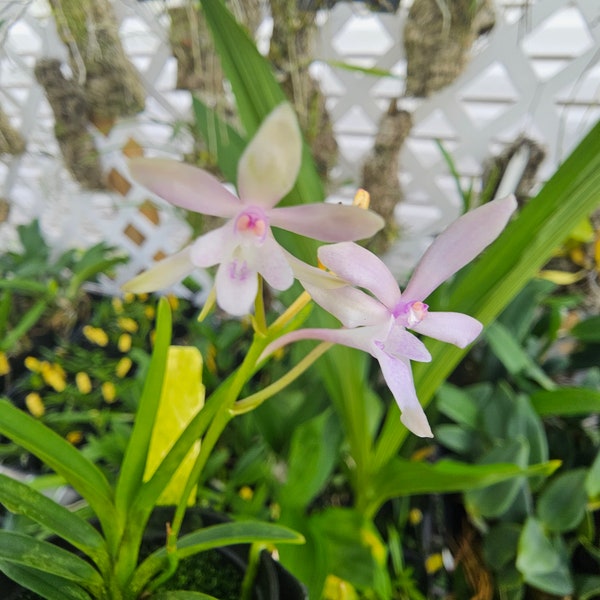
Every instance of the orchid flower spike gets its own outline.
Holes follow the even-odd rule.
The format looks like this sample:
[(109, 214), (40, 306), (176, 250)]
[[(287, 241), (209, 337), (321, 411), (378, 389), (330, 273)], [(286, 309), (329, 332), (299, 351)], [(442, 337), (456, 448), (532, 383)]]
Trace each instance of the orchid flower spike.
[(298, 262), (277, 243), (271, 231), (272, 226), (327, 242), (364, 239), (373, 235), (383, 226), (383, 219), (375, 213), (352, 206), (321, 203), (275, 208), (276, 203), (292, 189), (301, 165), (302, 139), (296, 118), (290, 104), (284, 103), (270, 113), (246, 148), (239, 162), (237, 179), (239, 198), (226, 189), (219, 181), (207, 172), (189, 165), (162, 159), (132, 159), (128, 165), (134, 179), (171, 204), (196, 212), (230, 219), (224, 225), (196, 239), (192, 244), (126, 283), (123, 290), (136, 293), (149, 292), (168, 287), (191, 273), (196, 267), (203, 268), (219, 265), (215, 280), (217, 304), (228, 313), (239, 316), (249, 313), (258, 290), (258, 273), (276, 290), (285, 290), (293, 284), (295, 266)]
[(344, 328), (336, 330), (324, 329), (304, 329), (289, 333), (274, 341), (265, 351), (264, 356), (291, 342), (303, 339), (317, 339), (341, 344), (368, 352), (378, 360), (384, 377), (402, 413), (401, 420), (408, 429), (422, 437), (432, 437), (431, 429), (415, 391), (410, 364), (411, 360), (426, 362), (431, 361), (431, 356), (424, 344), (408, 330), (450, 343), (463, 348), (475, 340), (482, 330), (482, 323), (467, 315), (453, 312), (430, 312), (424, 300), (442, 283), (473, 259), (501, 233), (517, 205), (513, 196), (488, 203), (462, 216), (439, 235), (423, 256), (405, 290), (402, 294), (395, 279), (380, 258), (350, 241), (321, 247), (318, 252), (321, 263), (341, 278), (347, 280), (350, 285), (326, 289), (320, 287), (318, 281), (302, 280), (303, 285), (314, 301), (341, 321)]

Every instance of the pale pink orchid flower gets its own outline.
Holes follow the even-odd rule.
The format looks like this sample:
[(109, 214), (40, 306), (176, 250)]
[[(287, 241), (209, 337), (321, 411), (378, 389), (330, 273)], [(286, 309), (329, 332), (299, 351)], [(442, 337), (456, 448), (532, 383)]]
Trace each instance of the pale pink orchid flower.
[(378, 360), (385, 380), (401, 411), (401, 420), (409, 430), (421, 437), (432, 437), (432, 432), (423, 409), (417, 397), (411, 372), (410, 361), (430, 362), (431, 355), (421, 340), (408, 330), (465, 348), (479, 336), (483, 324), (468, 315), (454, 312), (430, 312), (424, 301), (436, 288), (479, 254), (501, 233), (517, 205), (514, 197), (510, 196), (484, 205), (460, 217), (438, 236), (422, 257), (405, 289), (402, 293), (393, 275), (379, 258), (367, 250), (351, 242), (338, 243), (321, 247), (318, 252), (321, 263), (350, 285), (325, 289), (319, 286), (318, 278), (302, 280), (303, 285), (314, 301), (337, 318), (344, 327), (340, 329), (304, 329), (289, 333), (274, 341), (265, 351), (264, 356), (289, 343), (303, 339), (317, 339), (341, 344), (368, 352)]
[(192, 166), (165, 159), (140, 158), (130, 160), (129, 167), (132, 177), (148, 189), (173, 205), (204, 214), (229, 219), (224, 225), (203, 235), (179, 252), (163, 260), (125, 284), (122, 290), (135, 293), (148, 292), (166, 288), (186, 277), (196, 268), (205, 268), (218, 265), (215, 281), (217, 305), (234, 316), (241, 316), (250, 312), (258, 290), (258, 274), (275, 290), (285, 290), (293, 284), (295, 270), (303, 270), (298, 261), (283, 249), (273, 237), (271, 227), (277, 227), (325, 242), (336, 242), (369, 238), (383, 226), (383, 219), (374, 212), (363, 210), (355, 206), (321, 203), (275, 208), (276, 204), (292, 189), (300, 168), (302, 157), (302, 138), (294, 112), (289, 104), (283, 103), (269, 114), (245, 150), (238, 165), (237, 186), (239, 197), (233, 194), (208, 172)]

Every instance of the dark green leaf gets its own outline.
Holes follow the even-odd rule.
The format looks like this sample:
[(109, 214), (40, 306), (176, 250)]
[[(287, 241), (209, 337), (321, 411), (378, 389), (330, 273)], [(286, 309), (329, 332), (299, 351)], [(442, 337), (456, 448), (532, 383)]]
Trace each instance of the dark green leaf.
[(600, 391), (584, 388), (569, 388), (565, 387), (550, 391), (546, 390), (540, 391), (532, 395), (531, 399), (533, 406), (537, 413), (543, 416), (555, 415), (560, 416), (586, 415), (595, 412), (600, 412)]
[(593, 316), (578, 323), (572, 328), (571, 333), (572, 335), (581, 341), (586, 342), (600, 342), (600, 316)]
[(585, 484), (587, 469), (576, 469), (557, 475), (542, 492), (537, 502), (537, 514), (540, 520), (550, 531), (563, 532), (571, 530), (577, 527), (583, 518), (586, 510), (587, 498)]

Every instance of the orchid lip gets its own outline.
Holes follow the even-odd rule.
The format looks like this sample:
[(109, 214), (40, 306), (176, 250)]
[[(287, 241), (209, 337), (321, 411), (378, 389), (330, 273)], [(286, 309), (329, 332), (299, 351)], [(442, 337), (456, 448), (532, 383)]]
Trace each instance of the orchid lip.
[(267, 235), (269, 228), (269, 221), (265, 211), (259, 207), (253, 206), (246, 208), (238, 214), (234, 221), (234, 229), (235, 233), (252, 242), (257, 245), (262, 245)]
[(411, 328), (421, 323), (428, 313), (428, 305), (420, 301), (413, 301), (415, 302), (401, 303), (394, 309), (393, 314), (396, 321), (400, 326)]

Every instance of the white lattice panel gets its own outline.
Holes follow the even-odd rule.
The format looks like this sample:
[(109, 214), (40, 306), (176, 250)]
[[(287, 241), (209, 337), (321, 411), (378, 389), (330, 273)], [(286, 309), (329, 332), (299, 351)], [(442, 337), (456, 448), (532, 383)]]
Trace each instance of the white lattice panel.
[[(406, 236), (394, 252), (390, 263), (401, 273), (435, 233), (458, 215), (459, 203), (456, 189), (434, 140), (439, 138), (451, 153), (466, 181), (480, 177), (482, 159), (523, 133), (545, 144), (549, 153), (541, 176), (546, 178), (599, 117), (599, 93), (600, 3), (596, 0), (545, 0), (522, 7), (517, 3), (503, 2), (495, 29), (475, 46), (471, 63), (454, 85), (424, 101), (403, 101), (414, 117), (415, 126), (402, 154), (400, 176), (407, 198), (397, 212)], [(37, 56), (67, 58), (44, 1), (0, 0), (0, 21), (13, 23), (10, 28), (0, 26), (0, 103), (27, 142), (27, 152), (19, 157), (0, 156), (0, 195), (13, 204), (8, 223), (0, 224), (0, 249), (14, 243), (14, 226), (38, 216), (48, 237), (57, 248), (86, 245), (101, 239), (126, 249), (133, 258), (114, 282), (104, 282), (108, 291), (115, 292), (119, 284), (160, 256), (177, 250), (188, 240), (189, 228), (179, 219), (176, 211), (154, 198), (161, 211), (157, 224), (137, 209), (148, 195), (135, 184), (125, 195), (82, 191), (62, 166), (54, 136), (52, 112), (32, 73)], [(322, 16), (318, 59), (313, 67), (327, 95), (341, 152), (336, 181), (353, 184), (340, 187), (340, 196), (350, 193), (360, 166), (371, 147), (379, 118), (391, 98), (402, 96), (406, 69), (401, 38), (408, 5), (406, 1), (398, 15), (372, 14), (358, 4), (341, 4)], [(125, 50), (142, 75), (147, 92), (146, 110), (138, 117), (119, 123), (107, 137), (94, 132), (105, 171), (126, 172), (122, 147), (134, 138), (149, 154), (180, 158), (192, 143), (178, 124), (189, 118), (190, 94), (175, 90), (176, 65), (168, 46), (168, 19), (163, 1), (114, 0)], [(327, 66), (332, 59), (391, 71), (396, 77), (377, 78)], [(144, 240), (138, 244), (125, 234), (132, 226)], [(198, 273), (199, 282), (207, 284), (206, 275)], [(181, 285), (175, 291), (186, 293)]]

